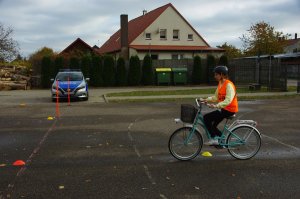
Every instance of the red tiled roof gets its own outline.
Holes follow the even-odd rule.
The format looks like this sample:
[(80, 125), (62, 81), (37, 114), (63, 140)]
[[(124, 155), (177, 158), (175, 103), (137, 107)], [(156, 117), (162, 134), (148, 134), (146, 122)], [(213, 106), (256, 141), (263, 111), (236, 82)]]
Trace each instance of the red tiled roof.
[[(135, 39), (150, 25), (169, 7), (172, 7), (179, 15), (197, 34), (205, 43), (208, 47), (209, 46), (208, 44), (198, 33), (185, 19), (176, 9), (171, 3), (170, 3), (151, 11), (146, 14), (136, 18), (128, 22), (128, 42), (129, 44)], [(120, 38), (120, 29), (112, 35), (100, 48), (98, 51), (100, 53), (107, 53), (119, 51), (121, 49)]]
[(218, 48), (214, 48), (207, 46), (187, 46), (163, 45), (130, 45), (130, 47), (135, 49), (138, 50), (147, 50), (145, 51), (151, 50), (168, 51), (180, 50), (183, 51), (202, 51), (200, 50), (207, 51), (224, 51), (224, 49)]
[(286, 40), (284, 41), (284, 45), (285, 47), (293, 45), (300, 41), (300, 38), (296, 39), (292, 39)]
[(77, 45), (80, 44), (87, 48), (88, 50), (89, 48), (92, 52), (93, 50), (94, 49), (81, 39), (79, 38), (78, 38), (67, 47), (62, 51), (61, 50), (60, 54), (67, 52), (73, 48)]

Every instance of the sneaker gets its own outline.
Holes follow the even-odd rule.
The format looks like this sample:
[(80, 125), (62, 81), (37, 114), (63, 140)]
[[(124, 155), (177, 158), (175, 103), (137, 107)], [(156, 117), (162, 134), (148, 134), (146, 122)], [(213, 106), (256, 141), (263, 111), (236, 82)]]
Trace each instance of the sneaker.
[(211, 139), (209, 140), (203, 144), (211, 146), (218, 145), (219, 145), (219, 143), (217, 139)]

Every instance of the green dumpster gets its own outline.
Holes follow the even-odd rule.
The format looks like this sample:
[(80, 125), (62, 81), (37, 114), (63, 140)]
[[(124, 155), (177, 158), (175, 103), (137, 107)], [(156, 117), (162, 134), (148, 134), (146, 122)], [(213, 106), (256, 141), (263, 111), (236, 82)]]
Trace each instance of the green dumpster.
[(173, 76), (173, 81), (174, 85), (179, 84), (186, 84), (187, 82), (187, 68), (172, 68)]
[(171, 82), (171, 68), (156, 68), (155, 71), (156, 71), (157, 83), (158, 85), (163, 84), (168, 84), (168, 86)]

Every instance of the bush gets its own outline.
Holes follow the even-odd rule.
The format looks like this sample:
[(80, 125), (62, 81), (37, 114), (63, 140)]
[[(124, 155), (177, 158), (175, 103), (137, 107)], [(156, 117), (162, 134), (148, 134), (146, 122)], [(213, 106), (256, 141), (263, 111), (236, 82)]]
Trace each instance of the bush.
[(127, 82), (127, 73), (126, 69), (125, 62), (124, 58), (120, 57), (117, 61), (116, 74), (116, 82), (118, 86), (126, 86)]
[(194, 84), (200, 84), (202, 79), (202, 69), (201, 58), (199, 56), (195, 56), (194, 59), (193, 67), (192, 76), (192, 80)]
[(224, 55), (222, 55), (219, 60), (218, 66), (219, 65), (228, 66), (228, 57)]
[(144, 58), (143, 62), (142, 75), (142, 83), (145, 85), (152, 85), (153, 83), (153, 74), (152, 61), (151, 57), (147, 54)]
[(41, 84), (42, 88), (49, 88), (51, 86), (51, 82), (50, 80), (53, 75), (52, 64), (51, 58), (48, 56), (46, 56), (42, 58), (41, 67)]
[(80, 69), (81, 68), (80, 65), (79, 59), (76, 57), (71, 57), (69, 61), (69, 68), (72, 69)]
[(91, 85), (94, 86), (103, 86), (103, 81), (102, 74), (103, 72), (102, 57), (98, 56), (93, 56), (92, 59), (92, 68), (91, 66), (90, 71)]
[(128, 75), (128, 84), (132, 86), (135, 86), (140, 84), (141, 78), (141, 70), (140, 61), (138, 57), (139, 56), (131, 56), (130, 59)]
[(60, 71), (58, 70), (63, 69), (64, 65), (64, 58), (62, 57), (56, 57), (54, 61), (54, 75), (55, 75)]
[(216, 64), (215, 57), (211, 55), (208, 55), (207, 57), (207, 61), (208, 75), (207, 74), (208, 78), (208, 83), (213, 82), (214, 80), (214, 76), (213, 71), (216, 66)]
[(104, 86), (114, 86), (115, 84), (115, 65), (114, 60), (112, 56), (105, 56), (104, 58), (103, 73), (102, 75)]
[(81, 62), (81, 70), (83, 74), (85, 77), (89, 77), (90, 74), (89, 71), (92, 64), (92, 61), (90, 56), (86, 55), (87, 56), (82, 57)]

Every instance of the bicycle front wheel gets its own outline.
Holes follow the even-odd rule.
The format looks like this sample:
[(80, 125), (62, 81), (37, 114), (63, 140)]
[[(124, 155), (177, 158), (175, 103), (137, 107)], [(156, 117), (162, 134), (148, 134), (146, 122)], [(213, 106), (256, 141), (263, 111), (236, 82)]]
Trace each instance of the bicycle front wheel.
[(226, 142), (228, 146), (228, 151), (231, 155), (237, 159), (244, 160), (250, 159), (251, 158), (256, 155), (259, 150), (261, 146), (261, 137), (257, 129), (251, 126), (241, 126), (232, 130), (232, 133), (229, 134)]
[(194, 158), (200, 153), (203, 143), (201, 134), (196, 130), (192, 133), (192, 128), (190, 127), (184, 127), (177, 129), (171, 136), (169, 140), (169, 145), (168, 143), (169, 150), (172, 156), (179, 160), (185, 161), (186, 160), (190, 160)]

